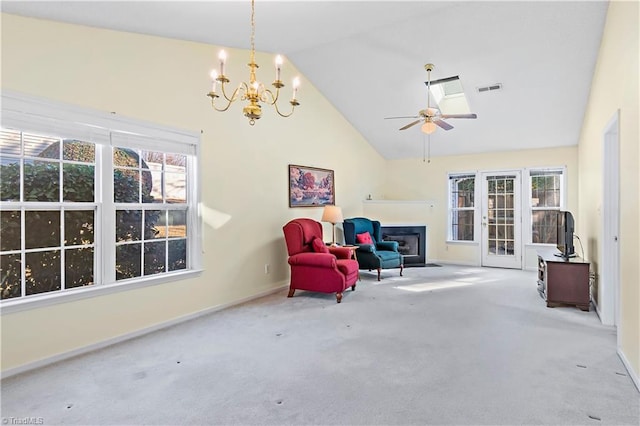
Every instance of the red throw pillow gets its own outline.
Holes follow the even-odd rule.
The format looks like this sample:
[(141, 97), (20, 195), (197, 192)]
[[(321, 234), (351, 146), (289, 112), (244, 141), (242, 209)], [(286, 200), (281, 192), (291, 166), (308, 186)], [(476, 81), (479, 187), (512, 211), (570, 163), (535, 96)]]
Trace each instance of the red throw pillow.
[(317, 237), (313, 239), (312, 244), (312, 248), (314, 252), (321, 253), (328, 253), (330, 252), (328, 248), (325, 244), (320, 238)]
[(364, 233), (358, 234), (356, 236), (356, 242), (359, 244), (373, 244), (373, 241), (371, 236), (368, 231)]

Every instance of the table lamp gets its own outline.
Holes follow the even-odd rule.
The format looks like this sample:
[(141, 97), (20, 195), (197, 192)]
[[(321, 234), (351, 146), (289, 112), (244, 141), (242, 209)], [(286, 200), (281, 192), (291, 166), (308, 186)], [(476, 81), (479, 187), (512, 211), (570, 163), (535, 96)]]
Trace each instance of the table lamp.
[(331, 246), (336, 246), (335, 237), (335, 224), (343, 221), (343, 217), (342, 212), (340, 207), (329, 205), (325, 205), (322, 216), (321, 221), (328, 222), (332, 224), (332, 241)]

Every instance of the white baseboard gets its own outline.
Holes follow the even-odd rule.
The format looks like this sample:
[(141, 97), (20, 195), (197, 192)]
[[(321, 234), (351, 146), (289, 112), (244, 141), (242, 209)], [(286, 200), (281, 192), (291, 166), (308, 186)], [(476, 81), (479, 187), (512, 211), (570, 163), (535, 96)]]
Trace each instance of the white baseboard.
[(460, 262), (445, 260), (430, 259), (425, 263), (433, 263), (446, 265), (457, 266), (467, 266), (478, 267), (482, 266), (477, 263), (471, 262)]
[(283, 284), (260, 293), (225, 304), (219, 305), (179, 317), (148, 327), (131, 332), (86, 346), (38, 360), (2, 371), (0, 375), (0, 379), (4, 379), (19, 374), (39, 368), (61, 361), (101, 349), (169, 327), (181, 323), (195, 319), (199, 317), (244, 303), (278, 292), (289, 286), (288, 281)]
[(631, 365), (626, 357), (620, 348), (618, 348), (617, 353), (624, 365), (634, 384), (639, 393), (640, 393), (640, 377), (639, 377), (637, 372), (633, 370), (633, 369)]

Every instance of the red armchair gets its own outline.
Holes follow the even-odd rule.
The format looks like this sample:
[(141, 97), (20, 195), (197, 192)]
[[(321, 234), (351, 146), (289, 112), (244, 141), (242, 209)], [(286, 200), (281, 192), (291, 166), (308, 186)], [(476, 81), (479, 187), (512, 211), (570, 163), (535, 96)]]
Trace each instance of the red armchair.
[(351, 259), (351, 250), (340, 247), (327, 247), (322, 239), (322, 224), (312, 219), (301, 218), (292, 220), (283, 227), (289, 257), (288, 262), (291, 269), (290, 287), (288, 297), (293, 297), (296, 289), (327, 293), (335, 293), (338, 304), (342, 299), (343, 292), (348, 286), (355, 290), (358, 274), (358, 261)]

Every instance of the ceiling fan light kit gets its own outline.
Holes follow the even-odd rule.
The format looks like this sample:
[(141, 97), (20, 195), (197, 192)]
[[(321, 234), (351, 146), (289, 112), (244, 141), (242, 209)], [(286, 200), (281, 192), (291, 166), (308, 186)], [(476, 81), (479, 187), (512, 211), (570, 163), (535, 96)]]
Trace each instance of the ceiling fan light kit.
[[(294, 77), (292, 85), (292, 97), (289, 102), (292, 110), (288, 113), (282, 113), (278, 106), (279, 93), (281, 88), (285, 86), (280, 79), (283, 59), (279, 54), (275, 60), (275, 79), (272, 85), (275, 89), (275, 93), (256, 79), (256, 70), (259, 66), (255, 63), (255, 0), (251, 0), (251, 46), (249, 67), (250, 67), (249, 83), (243, 82), (228, 96), (224, 86), (230, 82), (225, 73), (226, 53), (223, 49), (219, 54), (219, 73), (215, 70), (211, 71), (212, 89), (207, 95), (211, 100), (212, 107), (217, 111), (222, 112), (227, 111), (232, 103), (238, 100), (249, 102), (243, 109), (243, 113), (249, 120), (249, 125), (254, 125), (256, 120), (261, 118), (261, 104), (273, 106), (280, 117), (288, 117), (292, 115), (296, 106), (301, 105), (296, 98), (298, 88), (300, 84), (300, 78)], [(220, 83), (222, 95), (227, 102), (225, 106), (216, 106), (216, 99), (221, 96), (216, 92), (218, 83)]]
[[(389, 117), (385, 119), (411, 118), (418, 119), (400, 128), (399, 130), (405, 130), (419, 123), (423, 122), (421, 128), (422, 132), (429, 135), (435, 132), (438, 126), (444, 130), (452, 130), (453, 126), (442, 120), (452, 118), (462, 118), (473, 119), (477, 118), (477, 114), (473, 113), (465, 114), (442, 114), (438, 108), (432, 108), (430, 105), (431, 83), (431, 71), (436, 67), (432, 64), (428, 63), (424, 67), (428, 75), (427, 88), (427, 108), (419, 111), (417, 116)], [(458, 76), (436, 80), (437, 83), (445, 83), (451, 81), (458, 80)]]

